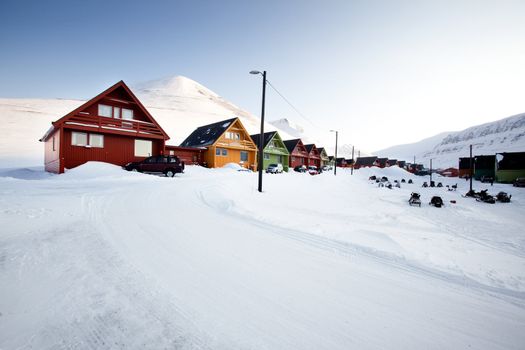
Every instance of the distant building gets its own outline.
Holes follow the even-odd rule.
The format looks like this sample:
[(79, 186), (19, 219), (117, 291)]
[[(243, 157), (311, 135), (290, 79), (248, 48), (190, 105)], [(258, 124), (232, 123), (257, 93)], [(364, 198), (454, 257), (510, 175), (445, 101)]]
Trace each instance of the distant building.
[[(289, 171), (289, 153), (282, 139), (277, 131), (270, 132), (264, 133), (263, 142), (264, 142), (263, 147), (263, 169), (267, 169), (270, 164), (282, 164), (284, 171)], [(255, 134), (250, 136), (254, 142), (259, 150), (260, 140), (260, 134)]]
[(284, 143), (290, 155), (290, 168), (294, 168), (297, 166), (307, 166), (308, 162), (308, 152), (305, 147), (301, 140), (302, 139), (293, 139), (291, 140), (285, 140)]
[(497, 162), (497, 166), (495, 174), (497, 182), (508, 183), (514, 182), (517, 178), (521, 177), (525, 177), (525, 152), (508, 152), (506, 153), (497, 153), (496, 156)]
[(377, 159), (377, 156), (372, 156), (368, 157), (358, 157), (355, 162), (354, 168), (357, 169), (365, 167), (370, 167), (374, 166)]

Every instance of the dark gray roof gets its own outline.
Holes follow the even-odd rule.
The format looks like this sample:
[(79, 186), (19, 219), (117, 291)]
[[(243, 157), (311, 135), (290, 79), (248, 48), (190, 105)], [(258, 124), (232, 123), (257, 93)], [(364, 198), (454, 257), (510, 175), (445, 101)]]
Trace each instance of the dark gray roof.
[(384, 164), (385, 166), (388, 160), (388, 158), (377, 158), (376, 161), (377, 161), (379, 165), (383, 166)]
[[(275, 131), (270, 132), (264, 133), (264, 141), (263, 148), (265, 148), (277, 132)], [(255, 135), (250, 135), (250, 136), (256, 145), (258, 149), (259, 147), (260, 134), (253, 134)]]
[(369, 157), (358, 157), (355, 163), (355, 165), (372, 166), (374, 162), (378, 159), (376, 156), (373, 156)]
[(308, 153), (310, 153), (315, 146), (315, 144), (308, 144), (304, 145)]
[(300, 140), (301, 139), (294, 139), (290, 140), (287, 140), (283, 141), (290, 154), (292, 153), (297, 144)]
[(180, 145), (184, 147), (199, 147), (212, 145), (226, 130), (237, 118), (230, 119), (203, 126), (199, 127), (192, 132)]

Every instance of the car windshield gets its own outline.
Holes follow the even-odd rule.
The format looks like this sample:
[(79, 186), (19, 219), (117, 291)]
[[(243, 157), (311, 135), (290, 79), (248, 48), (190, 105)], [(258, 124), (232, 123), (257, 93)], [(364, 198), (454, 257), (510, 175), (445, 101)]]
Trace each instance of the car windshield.
[(269, 167), (277, 167), (277, 164), (270, 164)]

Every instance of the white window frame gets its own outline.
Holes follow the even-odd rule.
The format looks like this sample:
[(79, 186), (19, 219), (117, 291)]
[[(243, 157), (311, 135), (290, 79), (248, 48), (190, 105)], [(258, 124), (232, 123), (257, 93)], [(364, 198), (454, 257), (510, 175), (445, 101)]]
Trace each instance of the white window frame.
[[(134, 156), (137, 157), (147, 157), (152, 156), (152, 152), (153, 144), (151, 140), (149, 140), (135, 139), (134, 144)], [(149, 143), (149, 153), (148, 151), (138, 150), (137, 147), (139, 144), (139, 147), (145, 146)]]
[(120, 119), (121, 117), (121, 110), (123, 110), (119, 107), (113, 107), (113, 118)]
[[(99, 148), (104, 148), (104, 135), (100, 134), (95, 134), (90, 133), (88, 136), (88, 143), (90, 147)], [(94, 137), (100, 137), (102, 142), (101, 141), (101, 145), (93, 145), (92, 138), (92, 137), (96, 136)]]
[[(113, 109), (112, 106), (102, 104), (98, 104), (98, 116), (111, 118), (113, 117), (112, 113)], [(110, 116), (102, 114), (102, 108), (108, 108), (109, 110), (108, 109)]]
[[(73, 131), (71, 134), (71, 145), (76, 146), (82, 146), (84, 147), (88, 145), (88, 133)], [(75, 139), (77, 138), (76, 135), (81, 135), (85, 137), (85, 143), (77, 143), (79, 142)], [(75, 142), (76, 140), (77, 142)]]
[[(134, 118), (134, 111), (131, 109), (122, 108), (121, 111), (121, 118), (124, 120), (133, 120)], [(128, 112), (130, 112), (130, 116), (126, 116), (125, 118), (125, 114)]]

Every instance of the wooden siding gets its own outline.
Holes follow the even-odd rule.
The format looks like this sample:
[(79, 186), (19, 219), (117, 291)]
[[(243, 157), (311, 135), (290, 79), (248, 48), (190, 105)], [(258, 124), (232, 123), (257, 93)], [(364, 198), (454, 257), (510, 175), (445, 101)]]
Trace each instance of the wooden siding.
[[(147, 157), (137, 157), (134, 155), (135, 151), (135, 139), (146, 140), (142, 138), (128, 137), (120, 135), (104, 134), (104, 144), (102, 148), (71, 145), (71, 138), (72, 130), (66, 129), (64, 131), (63, 149), (64, 167), (70, 169), (90, 161), (98, 161), (105, 162), (121, 166), (133, 161), (139, 161)], [(164, 140), (150, 140), (152, 143), (152, 155), (159, 155), (163, 153), (164, 147)], [(92, 134), (101, 134), (94, 131)]]
[[(56, 173), (60, 173), (60, 129), (53, 132), (49, 137), (45, 143), (44, 147), (45, 151), (44, 157), (45, 161), (45, 170), (49, 172)], [(52, 148), (54, 143), (54, 149)]]
[(174, 155), (178, 157), (181, 161), (188, 165), (190, 164), (197, 165), (201, 165), (206, 166), (204, 159), (204, 154), (206, 150), (204, 149), (184, 147), (174, 146), (165, 146), (165, 155)]

